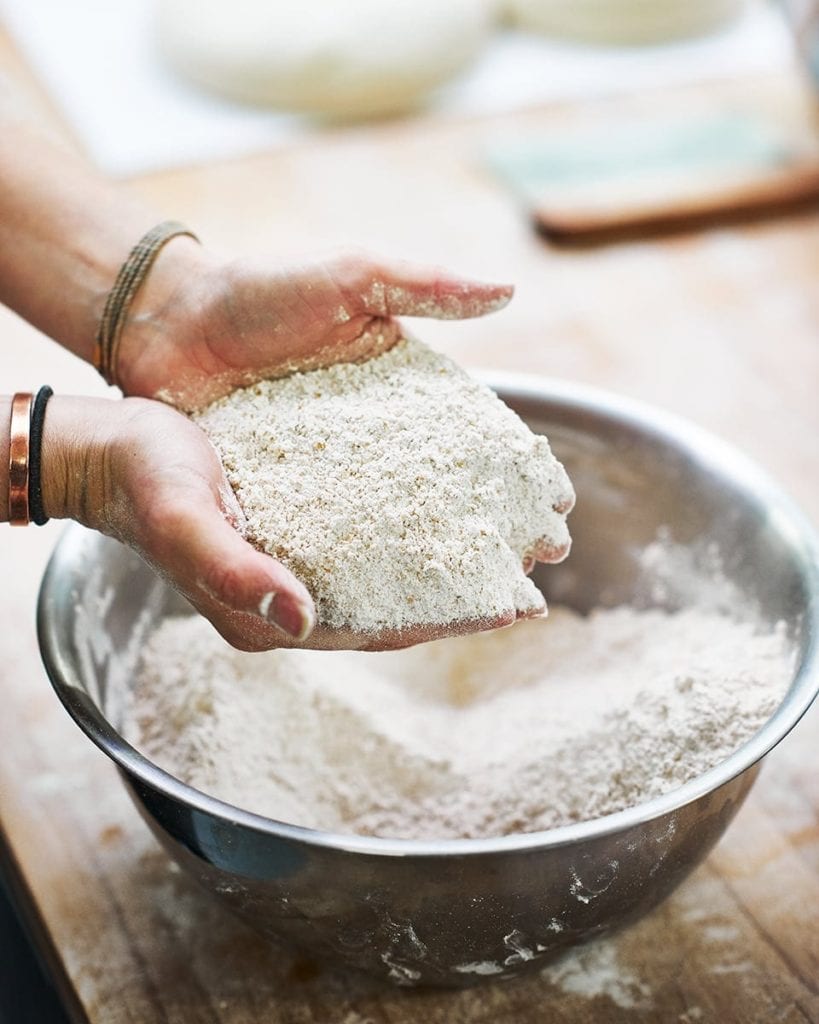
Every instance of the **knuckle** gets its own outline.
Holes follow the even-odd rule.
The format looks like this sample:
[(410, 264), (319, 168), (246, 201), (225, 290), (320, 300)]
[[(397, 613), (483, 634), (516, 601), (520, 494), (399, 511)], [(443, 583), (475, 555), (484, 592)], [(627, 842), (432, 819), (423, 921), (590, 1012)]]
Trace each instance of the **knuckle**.
[(217, 601), (232, 609), (243, 610), (246, 603), (246, 582), (242, 571), (235, 565), (219, 560), (215, 560), (206, 567), (203, 576), (204, 586)]

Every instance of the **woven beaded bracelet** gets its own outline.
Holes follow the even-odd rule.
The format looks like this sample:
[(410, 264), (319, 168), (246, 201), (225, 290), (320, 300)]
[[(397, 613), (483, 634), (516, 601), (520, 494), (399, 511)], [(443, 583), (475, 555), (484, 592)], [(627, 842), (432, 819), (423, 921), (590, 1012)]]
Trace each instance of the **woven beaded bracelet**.
[(165, 221), (154, 227), (139, 240), (118, 272), (114, 285), (107, 297), (95, 340), (94, 365), (108, 384), (118, 384), (117, 369), (119, 341), (130, 305), (162, 247), (171, 239), (180, 235), (186, 235), (198, 241), (197, 236), (183, 224), (175, 221)]

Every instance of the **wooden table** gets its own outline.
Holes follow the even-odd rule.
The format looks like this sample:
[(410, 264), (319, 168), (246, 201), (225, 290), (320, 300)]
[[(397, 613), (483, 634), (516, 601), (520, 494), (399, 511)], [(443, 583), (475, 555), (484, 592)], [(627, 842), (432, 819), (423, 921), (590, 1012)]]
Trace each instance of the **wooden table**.
[[(95, 1024), (405, 1024), (507, 1024), (617, 1022), (783, 1024), (819, 1020), (819, 708), (814, 709), (773, 755), (750, 799), (713, 855), (663, 906), (635, 926), (523, 981), (455, 993), (410, 993), (381, 989), (366, 981), (335, 975), (271, 947), (196, 891), (157, 848), (123, 791), (112, 766), (87, 742), (58, 705), (40, 665), (32, 623), (39, 576), (61, 526), (53, 523), (42, 530), (0, 531), (0, 563), (3, 567), (0, 694), (0, 817), (21, 895), (73, 1018)], [(742, 446), (770, 470), (818, 522), (819, 214), (796, 216), (761, 225), (579, 252), (552, 251), (534, 236), (514, 206), (480, 166), (479, 151), (499, 131), (554, 128), (573, 113), (556, 109), (461, 124), (411, 123), (340, 132), (253, 159), (155, 175), (135, 183), (163, 211), (187, 221), (218, 246), (277, 257), (350, 242), (518, 283), (518, 295), (508, 311), (477, 323), (418, 325), (421, 335), (468, 365), (541, 372), (600, 385), (674, 409)], [(8, 313), (0, 311), (5, 391), (51, 382), (59, 391), (102, 392), (96, 376)], [(738, 83), (737, 96), (772, 95), (781, 82)], [(0, 39), (0, 58), (27, 77), (7, 42)]]

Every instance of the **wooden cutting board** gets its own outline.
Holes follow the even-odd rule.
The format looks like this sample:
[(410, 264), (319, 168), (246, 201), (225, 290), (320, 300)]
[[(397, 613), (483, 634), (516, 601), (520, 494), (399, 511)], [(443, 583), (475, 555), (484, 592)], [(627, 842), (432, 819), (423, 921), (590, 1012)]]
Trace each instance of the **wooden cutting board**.
[[(815, 709), (771, 757), (750, 799), (713, 855), (662, 907), (638, 924), (526, 980), (453, 993), (406, 993), (336, 974), (270, 946), (195, 889), (160, 852), (125, 795), (114, 770), (70, 722), (50, 690), (39, 662), (32, 623), (38, 579), (60, 526), (54, 522), (42, 530), (0, 530), (2, 632), (0, 636), (0, 823), (22, 897), (74, 1020), (96, 1024), (551, 1024), (759, 1024), (819, 1022), (819, 709)], [(507, 312), (473, 324), (415, 324), (423, 337), (468, 365), (547, 373), (608, 387), (674, 409), (740, 445), (767, 467), (819, 523), (819, 402), (819, 216), (793, 216), (762, 225), (578, 253), (554, 253), (537, 240), (476, 157), (482, 146), (510, 123), (542, 132), (566, 123), (572, 111), (560, 107), (502, 119), (427, 127), (422, 122), (338, 132), (292, 150), (228, 164), (158, 175), (135, 184), (165, 212), (193, 224), (207, 240), (230, 249), (280, 256), (350, 241), (517, 282), (518, 296)], [(7, 391), (50, 381), (58, 391), (103, 392), (96, 376), (9, 314), (0, 311), (0, 354)], [(794, 105), (792, 82), (737, 83), (735, 96)], [(0, 57), (12, 65), (15, 56), (0, 38)]]

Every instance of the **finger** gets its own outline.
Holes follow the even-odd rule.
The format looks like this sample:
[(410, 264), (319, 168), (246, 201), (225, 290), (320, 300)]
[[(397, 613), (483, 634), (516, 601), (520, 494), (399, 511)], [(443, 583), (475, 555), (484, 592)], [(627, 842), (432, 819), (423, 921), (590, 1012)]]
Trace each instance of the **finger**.
[(182, 508), (167, 512), (162, 532), (173, 539), (173, 551), (165, 561), (166, 569), (170, 568), (175, 583), (214, 624), (221, 633), (228, 624), (227, 617), (240, 613), (249, 614), (258, 622), (275, 626), (296, 642), (302, 642), (311, 632), (315, 623), (315, 611), (312, 599), (304, 586), (289, 570), (269, 556), (256, 550), (235, 531), (215, 504), (198, 507), (187, 502)]
[(511, 285), (480, 282), (456, 276), (440, 268), (416, 265), (408, 262), (380, 260), (369, 257), (344, 257), (331, 268), (332, 277), (343, 293), (351, 313), (381, 317), (402, 316), (416, 316), (447, 320), (478, 317), (503, 308), (511, 299), (514, 289)]
[(540, 604), (526, 610), (518, 610), (516, 614), (516, 621), (544, 618), (548, 616), (548, 609), (545, 600)]
[(366, 633), (347, 628), (327, 627), (319, 624), (304, 642), (297, 644), (286, 639), (273, 639), (251, 615), (232, 614), (228, 629), (220, 628), (220, 632), (235, 646), (250, 650), (264, 650), (273, 647), (297, 647), (314, 650), (340, 650), (374, 652), (397, 650), (424, 643), (487, 630), (492, 630), (509, 626), (521, 618), (541, 617), (545, 613), (545, 607), (525, 612), (510, 611), (488, 619), (419, 626), (402, 629), (382, 630), (375, 633)]
[(511, 611), (488, 619), (464, 621), (455, 623), (419, 626), (406, 629), (383, 630), (376, 633), (364, 633), (348, 628), (325, 627), (319, 624), (303, 642), (296, 642), (275, 633), (258, 618), (248, 613), (228, 612), (216, 625), (220, 632), (233, 646), (250, 651), (262, 651), (274, 648), (296, 648), (323, 651), (341, 650), (365, 652), (383, 652), (402, 649), (423, 643), (484, 631), (508, 627), (523, 619), (540, 618), (546, 615), (545, 604), (525, 611)]
[(571, 540), (556, 541), (547, 539), (541, 539), (535, 546), (532, 553), (524, 561), (524, 571), (527, 571), (525, 567), (529, 559), (533, 559), (536, 562), (551, 563), (552, 564), (562, 562), (567, 556), (571, 546)]
[[(530, 613), (522, 613), (511, 610), (505, 613), (487, 619), (467, 620), (445, 624), (422, 625), (403, 629), (385, 630), (366, 638), (359, 638), (357, 649), (368, 651), (383, 651), (400, 649), (423, 643), (510, 626), (520, 617), (531, 617)], [(536, 615), (543, 614), (537, 610)]]

